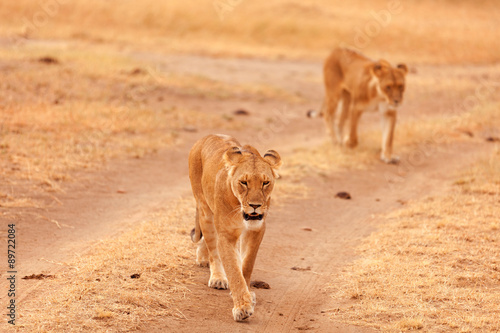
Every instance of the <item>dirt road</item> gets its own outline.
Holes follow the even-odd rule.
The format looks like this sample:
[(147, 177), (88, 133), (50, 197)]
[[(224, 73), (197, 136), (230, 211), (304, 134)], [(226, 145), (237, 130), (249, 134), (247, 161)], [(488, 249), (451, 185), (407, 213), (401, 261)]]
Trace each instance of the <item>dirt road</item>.
[[(255, 313), (247, 323), (233, 323), (229, 291), (210, 290), (206, 285), (209, 275), (207, 268), (197, 268), (191, 292), (177, 307), (186, 319), (145, 320), (141, 325), (143, 332), (285, 332), (303, 330), (322, 332), (361, 332), (370, 330), (344, 326), (331, 320), (337, 307), (344, 305), (325, 288), (342, 274), (343, 267), (355, 259), (355, 246), (377, 227), (376, 215), (397, 209), (407, 201), (439, 193), (449, 182), (454, 173), (488, 152), (491, 147), (484, 143), (471, 142), (442, 146), (404, 175), (397, 184), (388, 182), (386, 175), (398, 173), (398, 166), (377, 164), (360, 171), (347, 171), (307, 177), (303, 181), (308, 190), (304, 199), (289, 199), (279, 206), (272, 208), (268, 220), (268, 226), (252, 279), (268, 282), (272, 289), (256, 290), (257, 304)], [(65, 267), (57, 264), (85, 251), (94, 242), (102, 240), (130, 227), (148, 213), (173, 199), (191, 195), (187, 173), (187, 155), (190, 147), (201, 136), (218, 130), (198, 128), (196, 133), (182, 133), (179, 145), (142, 159), (115, 161), (98, 173), (75, 175), (79, 182), (66, 185), (64, 194), (42, 214), (34, 215), (40, 227), (35, 230), (29, 215), (14, 216), (24, 243), (19, 270), (24, 275), (47, 272), (52, 273)], [(323, 122), (306, 120), (304, 116), (307, 105), (314, 107), (320, 104), (322, 93), (320, 80), (321, 64), (283, 61), (279, 63), (255, 60), (229, 60), (194, 57), (175, 57), (164, 59), (150, 55), (134, 55), (167, 71), (190, 73), (195, 63), (208, 76), (231, 82), (236, 79), (256, 83), (269, 83), (291, 93), (300, 92), (302, 98), (312, 102), (294, 105), (272, 100), (257, 102), (252, 101), (191, 99), (171, 95), (167, 102), (180, 103), (215, 113), (227, 113), (237, 108), (247, 108), (252, 114), (242, 121), (248, 125), (246, 130), (226, 133), (237, 137), (242, 142), (254, 143), (259, 150), (271, 148), (279, 151), (285, 162), (295, 149), (324, 141)], [(433, 103), (427, 99), (419, 105), (410, 97), (401, 122), (415, 115), (423, 106), (427, 107)], [(266, 117), (286, 111), (285, 121), (266, 136)], [(20, 301), (36, 292), (39, 285), (19, 281)], [(379, 125), (375, 115), (368, 115), (363, 120), (365, 129)], [(340, 191), (350, 192), (352, 200), (337, 199), (334, 194)]]

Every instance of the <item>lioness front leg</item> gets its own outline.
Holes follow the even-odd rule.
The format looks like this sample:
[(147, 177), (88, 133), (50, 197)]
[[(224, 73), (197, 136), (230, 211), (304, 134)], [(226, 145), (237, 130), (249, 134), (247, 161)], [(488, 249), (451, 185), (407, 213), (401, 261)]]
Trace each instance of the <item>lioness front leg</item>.
[[(219, 255), (219, 251), (217, 247), (217, 236), (215, 227), (213, 221), (213, 216), (211, 212), (206, 212), (207, 207), (200, 211), (200, 224), (203, 234), (203, 240), (207, 248), (209, 257), (210, 275), (208, 286), (215, 289), (228, 289), (228, 281)], [(200, 250), (203, 251), (203, 244), (200, 244)]]
[(392, 150), (394, 134), (395, 127), (397, 116), (396, 110), (392, 109), (388, 109), (383, 112), (383, 126), (382, 145), (381, 160), (387, 163), (392, 164), (396, 164), (399, 162), (399, 158), (396, 156), (392, 156)]
[[(248, 230), (242, 235), (241, 250), (243, 259), (242, 266), (242, 272), (246, 282), (247, 288), (250, 289), (251, 276), (253, 271), (254, 266), (258, 251), (264, 235), (265, 231), (265, 224), (263, 224), (259, 230)], [(250, 292), (252, 300), (254, 307), (256, 303), (256, 296), (254, 292)]]
[(323, 106), (323, 110), (322, 110), (325, 123), (327, 130), (327, 132), (331, 139), (334, 144), (337, 142), (340, 143), (336, 138), (336, 134), (337, 132), (335, 128), (335, 116), (338, 100), (338, 98), (334, 98), (326, 95)]
[(248, 288), (250, 285), (250, 281), (258, 251), (264, 235), (265, 231), (265, 226), (264, 223), (259, 230), (249, 230), (245, 231), (242, 237), (241, 249), (243, 261), (242, 262), (242, 272), (246, 282)]
[(233, 317), (235, 321), (243, 321), (253, 314), (254, 310), (254, 298), (250, 293), (245, 279), (242, 273), (239, 261), (239, 253), (237, 249), (237, 238), (232, 236), (225, 235), (218, 238), (218, 246), (223, 265), (229, 281), (229, 286), (233, 300)]

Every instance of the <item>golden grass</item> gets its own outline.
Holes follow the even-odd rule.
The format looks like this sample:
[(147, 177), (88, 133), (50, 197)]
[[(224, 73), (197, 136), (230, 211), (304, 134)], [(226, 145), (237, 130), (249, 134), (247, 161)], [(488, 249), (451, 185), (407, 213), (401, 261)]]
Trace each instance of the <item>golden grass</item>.
[(334, 288), (334, 297), (343, 297), (348, 304), (341, 308), (334, 318), (348, 323), (374, 327), (386, 332), (395, 332), (421, 329), (427, 332), (495, 332), (500, 331), (498, 300), (500, 296), (500, 259), (498, 249), (499, 237), (498, 204), (500, 200), (500, 150), (496, 149), (487, 161), (483, 161), (464, 173), (447, 194), (410, 203), (408, 207), (383, 217), (386, 222), (359, 247), (360, 257), (339, 280), (344, 282)]
[(218, 99), (244, 97), (257, 100), (271, 98), (293, 101), (294, 97), (279, 90), (262, 86), (230, 85), (200, 77), (176, 76), (160, 73), (149, 73), (132, 60), (104, 53), (53, 52), (59, 56), (49, 56), (59, 64), (46, 64), (38, 60), (47, 49), (27, 48), (22, 52), (4, 51), (3, 54), (11, 58), (4, 63), (8, 70), (3, 74), (0, 98), (5, 101), (0, 116), (0, 175), (12, 182), (18, 179), (29, 180), (49, 190), (59, 189), (58, 182), (68, 179), (72, 170), (96, 168), (109, 159), (120, 157), (140, 157), (177, 142), (179, 133), (185, 128), (238, 129), (244, 125), (223, 115), (177, 107), (175, 102), (168, 101), (169, 97), (181, 96), (189, 98), (213, 98)]
[[(174, 317), (183, 318), (184, 316), (175, 306), (176, 302), (185, 297), (189, 290), (195, 260), (193, 248), (188, 232), (194, 224), (194, 200), (179, 199), (169, 207), (153, 214), (130, 230), (115, 238), (101, 242), (92, 247), (88, 253), (65, 265), (70, 268), (56, 275), (54, 279), (43, 280), (43, 294), (20, 303), (17, 330), (23, 332), (101, 332), (109, 330), (127, 332), (137, 329), (156, 318)], [(138, 277), (132, 278), (135, 273)]]
[[(491, 63), (500, 59), (498, 46), (499, 32), (497, 19), (498, 9), (494, 0), (484, 0), (477, 2), (434, 1), (430, 0), (393, 2), (386, 0), (359, 0), (347, 2), (338, 0), (318, 0), (313, 3), (306, 3), (296, 0), (262, 0), (252, 1), (206, 0), (190, 3), (180, 0), (161, 2), (151, 0), (107, 1), (93, 0), (87, 1), (77, 0), (58, 5), (56, 1), (21, 0), (7, 3), (0, 9), (0, 34), (9, 37), (19, 35), (31, 38), (58, 39), (77, 39), (94, 43), (130, 44), (143, 48), (162, 50), (238, 56), (294, 57), (322, 59), (331, 47), (341, 44), (360, 48), (369, 53), (412, 62), (437, 62), (441, 63), (486, 62)], [(380, 21), (372, 14), (391, 10), (390, 20)], [(45, 3), (54, 3), (52, 7), (44, 9)], [(397, 5), (390, 9), (392, 2)]]

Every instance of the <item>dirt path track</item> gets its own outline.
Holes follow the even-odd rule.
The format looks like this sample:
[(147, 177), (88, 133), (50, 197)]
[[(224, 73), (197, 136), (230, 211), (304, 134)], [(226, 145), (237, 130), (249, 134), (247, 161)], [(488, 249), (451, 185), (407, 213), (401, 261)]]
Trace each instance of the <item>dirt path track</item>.
[[(377, 226), (370, 221), (375, 220), (375, 215), (397, 209), (408, 200), (419, 198), (439, 193), (450, 182), (453, 172), (447, 165), (452, 165), (458, 169), (480, 156), (485, 151), (476, 145), (465, 144), (449, 146), (445, 152), (433, 156), (404, 178), (404, 182), (391, 188), (382, 175), (387, 172), (394, 172), (395, 166), (379, 165), (370, 170), (336, 174), (326, 179), (311, 178), (306, 181), (311, 190), (306, 200), (290, 200), (283, 206), (273, 210), (268, 219), (268, 226), (252, 279), (268, 282), (272, 288), (268, 290), (257, 290), (257, 311), (248, 323), (237, 325), (231, 321), (231, 300), (227, 291), (212, 290), (207, 287), (208, 269), (199, 268), (196, 279), (197, 285), (192, 288), (192, 295), (178, 308), (188, 320), (169, 320), (152, 324), (159, 332), (167, 328), (173, 332), (284, 332), (308, 330), (319, 332), (370, 332), (358, 327), (348, 327), (332, 323), (329, 318), (341, 304), (339, 300), (335, 300), (325, 288), (337, 279), (344, 266), (355, 258), (354, 247)], [(334, 194), (339, 191), (347, 191), (353, 196), (352, 200), (335, 199)], [(449, 164), (443, 166), (442, 159), (448, 160)], [(303, 229), (311, 228), (312, 232)], [(151, 330), (151, 326), (143, 331)], [(300, 268), (293, 271), (292, 267)]]
[[(346, 327), (329, 320), (336, 308), (343, 305), (325, 289), (338, 278), (344, 267), (355, 259), (354, 247), (377, 227), (375, 215), (397, 209), (408, 200), (436, 194), (446, 187), (454, 173), (487, 152), (490, 146), (473, 142), (465, 144), (453, 144), (437, 151), (404, 176), (401, 183), (391, 185), (386, 179), (385, 174), (396, 174), (397, 166), (378, 164), (363, 171), (353, 171), (306, 178), (305, 183), (309, 189), (306, 199), (291, 199), (271, 209), (266, 234), (257, 259), (253, 279), (266, 281), (272, 288), (268, 290), (257, 290), (257, 303), (255, 315), (247, 323), (234, 323), (231, 314), (232, 302), (228, 292), (207, 288), (208, 274), (207, 268), (197, 268), (194, 285), (189, 296), (177, 307), (186, 319), (168, 319), (157, 321), (143, 321), (143, 332), (287, 332), (301, 330), (311, 330), (319, 332), (370, 332), (356, 327)], [(43, 212), (44, 219), (36, 230), (32, 227), (33, 221), (25, 216), (17, 221), (24, 245), (19, 268), (20, 276), (54, 271), (65, 268), (54, 264), (85, 252), (93, 242), (105, 239), (131, 226), (156, 208), (164, 206), (171, 200), (191, 194), (187, 173), (187, 155), (192, 144), (203, 135), (221, 130), (198, 129), (198, 133), (182, 133), (183, 143), (172, 149), (167, 149), (147, 158), (112, 162), (104, 171), (82, 176), (84, 181), (66, 186), (66, 194), (58, 196), (63, 205), (57, 205)], [(152, 56), (135, 55), (148, 62), (157, 64), (164, 70), (191, 73), (196, 62), (206, 76), (233, 82), (271, 83), (291, 93), (301, 92), (303, 97), (319, 106), (322, 93), (318, 78), (321, 72), (321, 64), (280, 62), (281, 66), (267, 61), (233, 60), (227, 63), (221, 60), (171, 57), (163, 62)], [(285, 161), (295, 148), (307, 147), (308, 142), (322, 142), (324, 138), (323, 124), (318, 121), (309, 121), (304, 118), (306, 105), (288, 106), (281, 102), (270, 100), (262, 102), (226, 100), (192, 99), (172, 95), (169, 102), (218, 113), (229, 112), (241, 106), (251, 111), (246, 131), (224, 131), (238, 138), (241, 143), (255, 143), (255, 129), (264, 124), (271, 111), (277, 108), (286, 108), (293, 116), (288, 119), (285, 128), (265, 142), (261, 141), (256, 145), (259, 150), (271, 148), (279, 151)], [(20, 300), (36, 291), (36, 285), (28, 285), (22, 279), (18, 287), (21, 292)], [(409, 106), (401, 120), (416, 115), (424, 104), (429, 111), (429, 101), (424, 101), (422, 105)], [(368, 114), (363, 120), (363, 127), (379, 125), (374, 116)], [(335, 199), (334, 194), (340, 191), (348, 191), (352, 196), (352, 200)], [(61, 227), (57, 228), (51, 220), (57, 221)]]

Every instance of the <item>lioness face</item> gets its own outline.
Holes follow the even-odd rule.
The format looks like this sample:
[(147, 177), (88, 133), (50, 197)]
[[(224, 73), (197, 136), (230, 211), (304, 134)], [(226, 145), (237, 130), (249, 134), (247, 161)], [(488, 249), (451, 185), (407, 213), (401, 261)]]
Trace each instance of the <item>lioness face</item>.
[(376, 76), (378, 77), (380, 90), (387, 103), (394, 108), (396, 108), (402, 103), (404, 90), (405, 90), (405, 76), (407, 72), (407, 68), (405, 64), (400, 64), (395, 68), (394, 68), (387, 64), (383, 63), (384, 64), (376, 64), (373, 71)]
[(271, 195), (274, 185), (274, 178), (272, 175), (271, 168), (267, 165), (267, 171), (264, 165), (259, 173), (249, 173), (244, 171), (236, 173), (232, 186), (234, 195), (237, 197), (241, 205), (241, 209), (244, 220), (248, 221), (257, 220), (262, 220), (268, 209)]
[(270, 203), (271, 195), (277, 175), (276, 171), (282, 163), (278, 153), (274, 151), (268, 151), (262, 158), (255, 152), (241, 151), (236, 146), (226, 153), (226, 165), (229, 161), (232, 192), (238, 200), (240, 204), (242, 217), (248, 223), (255, 221), (262, 221), (267, 213)]

